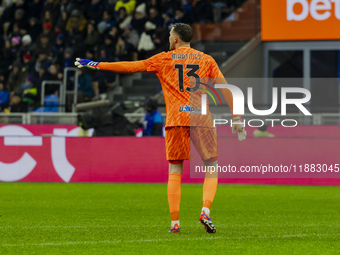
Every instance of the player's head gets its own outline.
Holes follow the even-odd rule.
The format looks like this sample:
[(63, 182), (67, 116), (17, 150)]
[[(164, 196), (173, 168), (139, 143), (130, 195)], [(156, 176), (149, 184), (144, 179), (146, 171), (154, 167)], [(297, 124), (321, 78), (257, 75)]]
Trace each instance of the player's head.
[(182, 23), (175, 23), (177, 24), (173, 24), (170, 33), (169, 40), (170, 46), (170, 50), (174, 50), (175, 49), (179, 46), (184, 45), (190, 45), (190, 41), (192, 40), (193, 34), (192, 27), (191, 29), (190, 25)]

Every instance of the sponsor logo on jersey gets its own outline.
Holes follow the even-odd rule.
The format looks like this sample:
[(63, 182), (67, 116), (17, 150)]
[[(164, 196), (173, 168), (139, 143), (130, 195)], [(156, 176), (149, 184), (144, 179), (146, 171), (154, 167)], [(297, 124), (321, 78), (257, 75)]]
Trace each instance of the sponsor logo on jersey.
[(183, 112), (194, 113), (201, 113), (201, 109), (193, 107), (190, 107), (190, 106), (186, 104), (187, 105), (179, 107), (179, 112)]

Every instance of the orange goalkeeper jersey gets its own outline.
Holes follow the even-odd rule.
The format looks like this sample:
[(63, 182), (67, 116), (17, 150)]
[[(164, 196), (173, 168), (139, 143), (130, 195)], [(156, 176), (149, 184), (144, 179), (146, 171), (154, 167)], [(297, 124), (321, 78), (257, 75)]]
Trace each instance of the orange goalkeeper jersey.
[[(207, 105), (207, 115), (202, 115), (201, 110), (202, 94), (206, 94), (212, 88), (207, 85), (210, 79), (212, 85), (215, 83), (223, 84), (227, 84), (215, 61), (211, 56), (204, 53), (188, 47), (181, 47), (175, 50), (160, 53), (148, 59), (140, 61), (108, 63), (100, 63), (98, 67), (102, 70), (109, 70), (122, 73), (145, 72), (150, 72), (155, 73), (158, 77), (162, 86), (166, 107), (167, 118), (166, 121), (166, 127), (175, 126), (194, 126), (213, 127), (213, 119)], [(228, 90), (223, 88), (222, 93), (232, 113), (232, 93)]]

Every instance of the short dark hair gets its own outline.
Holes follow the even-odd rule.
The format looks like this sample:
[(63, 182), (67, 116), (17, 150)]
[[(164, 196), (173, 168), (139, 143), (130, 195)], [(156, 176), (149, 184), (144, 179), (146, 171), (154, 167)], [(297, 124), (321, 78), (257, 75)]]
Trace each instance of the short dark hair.
[(190, 26), (190, 25), (183, 23), (176, 23), (171, 26), (173, 29), (173, 30), (179, 37), (183, 42), (190, 42), (192, 40), (193, 36), (193, 32), (191, 27)]

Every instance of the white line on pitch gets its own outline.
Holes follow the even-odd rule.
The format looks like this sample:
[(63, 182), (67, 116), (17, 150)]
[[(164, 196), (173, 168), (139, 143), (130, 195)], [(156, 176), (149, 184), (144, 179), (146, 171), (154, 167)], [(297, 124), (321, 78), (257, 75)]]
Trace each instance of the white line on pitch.
[(172, 238), (156, 239), (151, 239), (129, 240), (112, 240), (94, 241), (90, 241), (68, 242), (47, 243), (29, 244), (0, 244), (0, 246), (4, 247), (23, 246), (53, 246), (74, 245), (97, 244), (108, 244), (121, 243), (148, 242), (152, 242), (175, 241), (188, 241), (205, 240), (209, 239), (210, 240), (222, 239), (231, 240), (254, 239), (263, 239), (286, 238), (300, 237), (317, 236), (328, 236), (328, 234), (299, 234), (297, 235), (291, 235), (269, 236), (242, 236), (238, 237), (214, 236), (205, 237), (189, 238), (182, 238), (176, 239)]

